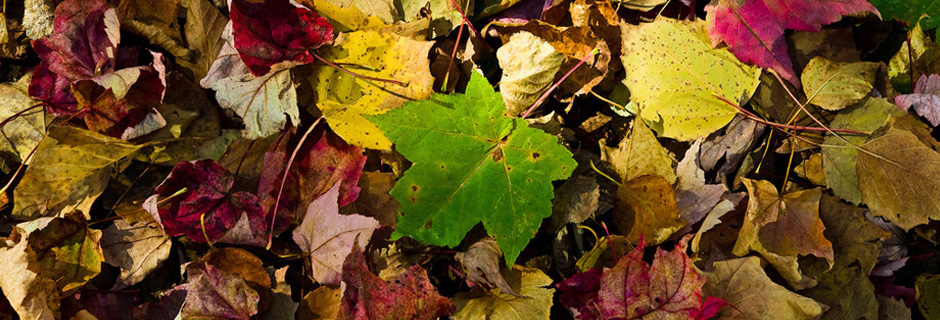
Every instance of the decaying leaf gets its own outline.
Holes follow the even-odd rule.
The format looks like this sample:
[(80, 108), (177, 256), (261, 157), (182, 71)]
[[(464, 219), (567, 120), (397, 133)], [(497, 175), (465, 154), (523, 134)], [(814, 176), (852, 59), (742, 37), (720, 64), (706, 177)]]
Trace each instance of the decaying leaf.
[[(23, 161), (26, 157), (41, 141), (45, 132), (45, 121), (41, 108), (35, 108), (38, 101), (31, 99), (28, 94), (28, 85), (32, 77), (28, 75), (13, 83), (0, 83), (0, 105), (4, 106), (0, 111), (0, 119), (11, 119), (0, 130), (4, 138), (0, 144), (0, 151), (12, 153), (16, 161)], [(12, 117), (19, 113), (17, 117)]]
[(675, 159), (669, 151), (662, 146), (651, 129), (643, 121), (632, 121), (631, 136), (623, 139), (615, 150), (602, 145), (602, 159), (611, 163), (624, 182), (644, 175), (656, 175), (662, 177), (671, 184), (676, 182)]
[[(526, 31), (522, 31), (512, 35), (507, 43), (500, 47), (497, 51), (497, 57), (503, 72), (500, 82), (500, 92), (507, 107), (509, 114), (516, 115), (526, 110), (549, 88), (565, 57), (556, 51), (548, 42)], [(519, 57), (528, 57), (523, 59)]]
[(866, 97), (873, 87), (879, 66), (879, 64), (871, 62), (837, 63), (821, 57), (817, 57), (810, 60), (803, 72), (801, 79), (806, 96), (811, 98), (810, 103), (817, 105), (827, 110), (838, 110), (855, 103)]
[(244, 137), (250, 139), (257, 139), (266, 137), (281, 131), (289, 123), (295, 126), (300, 124), (299, 113), (295, 88), (289, 70), (281, 69), (257, 77), (250, 74), (246, 74), (229, 77), (218, 80), (212, 85), (212, 89), (216, 91), (216, 98), (223, 109), (230, 110), (242, 119), (246, 128), (243, 132)]
[(124, 286), (131, 286), (141, 281), (168, 258), (172, 244), (159, 228), (152, 227), (144, 223), (131, 224), (120, 218), (111, 226), (102, 231), (101, 244), (104, 256), (104, 262), (120, 268), (121, 272), (119, 280)]
[[(545, 319), (549, 317), (552, 298), (554, 290), (548, 286), (553, 282), (547, 275), (537, 269), (515, 266), (510, 270), (505, 270), (502, 275), (511, 285), (513, 290), (509, 292), (492, 289), (488, 293), (476, 292), (458, 294), (455, 300), (457, 304), (458, 312), (452, 317), (459, 320), (468, 319), (476, 320), (489, 319)], [(513, 295), (512, 291), (516, 292), (520, 295)]]
[(774, 318), (799, 319), (816, 319), (829, 308), (813, 300), (790, 291), (784, 287), (773, 282), (765, 273), (760, 264), (760, 257), (746, 257), (736, 259), (714, 262), (714, 271), (705, 273), (704, 293), (718, 297), (736, 308), (723, 308), (719, 314), (722, 319), (767, 319)]
[(478, 283), (486, 285), (488, 289), (492, 287), (499, 288), (502, 293), (506, 293), (519, 296), (512, 289), (500, 272), (500, 260), (502, 253), (499, 249), (498, 244), (491, 238), (487, 237), (478, 241), (472, 245), (466, 251), (455, 253), (455, 259), (460, 262), (467, 274), (467, 281), (473, 284)]
[(896, 96), (895, 101), (900, 108), (906, 111), (913, 107), (916, 112), (925, 118), (934, 126), (940, 125), (940, 75), (932, 74), (930, 76), (922, 75), (918, 81), (914, 89), (914, 93)]
[(652, 246), (663, 242), (676, 231), (685, 226), (685, 221), (680, 218), (676, 205), (676, 194), (671, 184), (661, 177), (653, 175), (645, 175), (624, 182), (618, 189), (614, 212), (614, 222), (618, 229), (626, 234), (631, 243), (639, 243), (643, 237), (650, 239)]

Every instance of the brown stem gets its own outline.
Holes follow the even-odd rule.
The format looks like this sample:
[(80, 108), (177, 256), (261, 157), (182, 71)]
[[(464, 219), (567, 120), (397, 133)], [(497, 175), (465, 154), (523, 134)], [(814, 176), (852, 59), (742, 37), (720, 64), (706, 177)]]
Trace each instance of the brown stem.
[(272, 212), (271, 224), (268, 242), (265, 249), (270, 249), (273, 242), (273, 238), (275, 219), (278, 212), (279, 204), (290, 168), (304, 142), (313, 131), (314, 129), (323, 118), (322, 116), (315, 120), (301, 138), (297, 145), (294, 149), (285, 167), (284, 172), (278, 191)]
[(830, 132), (836, 132), (852, 134), (866, 135), (869, 133), (847, 129), (838, 129), (814, 127), (809, 127), (790, 125), (776, 123), (765, 120), (746, 110), (723, 97), (714, 94), (715, 97), (732, 106), (742, 113), (748, 118), (754, 121), (770, 126), (778, 128), (796, 130), (813, 131)]

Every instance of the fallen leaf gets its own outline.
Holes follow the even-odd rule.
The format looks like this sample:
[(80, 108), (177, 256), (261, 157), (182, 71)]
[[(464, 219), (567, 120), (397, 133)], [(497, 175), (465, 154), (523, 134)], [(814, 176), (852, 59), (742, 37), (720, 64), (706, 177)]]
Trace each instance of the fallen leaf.
[[(4, 138), (0, 145), (0, 151), (8, 152), (16, 155), (14, 159), (21, 162), (25, 160), (32, 150), (38, 146), (44, 135), (46, 127), (42, 109), (34, 108), (38, 102), (31, 99), (28, 93), (28, 85), (32, 78), (29, 74), (12, 83), (0, 83), (0, 105), (6, 106), (0, 109), (0, 119), (10, 119), (0, 130)], [(15, 118), (14, 115), (20, 113)]]
[(355, 244), (351, 253), (347, 256), (343, 266), (343, 282), (347, 285), (342, 298), (340, 313), (336, 318), (341, 319), (403, 319), (428, 320), (452, 314), (454, 310), (454, 303), (447, 298), (440, 295), (435, 287), (429, 282), (426, 271), (418, 265), (411, 266), (408, 271), (402, 274), (392, 283), (387, 282), (370, 272), (365, 262), (365, 257), (360, 248)]
[(729, 175), (733, 177), (734, 173), (740, 166), (749, 151), (759, 144), (765, 130), (768, 126), (742, 116), (736, 116), (723, 132), (713, 134), (703, 141), (699, 155), (699, 162), (703, 170), (707, 172), (718, 170), (716, 181), (724, 181)]
[(670, 183), (661, 177), (653, 175), (646, 175), (626, 181), (617, 189), (617, 199), (613, 213), (614, 223), (620, 231), (626, 234), (631, 243), (639, 243), (644, 236), (651, 240), (651, 245), (657, 245), (670, 237), (673, 233), (686, 225), (685, 221), (680, 218), (676, 205), (676, 193)]
[[(270, 223), (266, 212), (259, 206), (257, 197), (250, 193), (242, 191), (231, 193), (234, 180), (230, 172), (210, 159), (189, 162), (181, 162), (175, 166), (169, 176), (154, 190), (154, 194), (145, 201), (144, 207), (162, 227), (163, 231), (169, 236), (185, 235), (194, 241), (202, 243), (212, 243), (225, 240), (230, 243), (262, 246), (267, 243)], [(234, 239), (223, 239), (226, 235)]]
[(820, 201), (819, 210), (820, 218), (827, 227), (823, 234), (832, 242), (835, 256), (835, 264), (834, 269), (857, 262), (861, 267), (861, 271), (868, 275), (879, 261), (878, 258), (881, 251), (883, 241), (890, 238), (891, 234), (866, 218), (867, 210), (841, 201), (836, 197), (824, 194)]
[(799, 84), (790, 59), (787, 53), (787, 43), (783, 33), (787, 29), (816, 32), (820, 31), (820, 27), (838, 21), (845, 15), (861, 14), (867, 12), (880, 16), (875, 8), (865, 0), (834, 1), (830, 0), (763, 0), (753, 1), (717, 0), (706, 6), (706, 16), (712, 45), (716, 47), (722, 42), (726, 43), (731, 51), (744, 63), (753, 63), (760, 67), (773, 69), (793, 85)]
[(609, 268), (614, 266), (622, 255), (635, 248), (635, 245), (628, 240), (625, 236), (617, 235), (610, 235), (598, 239), (591, 250), (583, 254), (575, 263), (578, 270), (583, 273), (595, 268)]
[(465, 251), (455, 253), (455, 259), (460, 262), (467, 276), (465, 280), (472, 285), (477, 284), (481, 284), (485, 285), (487, 289), (495, 287), (499, 288), (500, 292), (518, 296), (512, 289), (500, 272), (500, 259), (502, 255), (498, 245), (494, 239), (486, 237), (473, 244)]
[[(276, 149), (266, 153), (258, 187), (262, 207), (267, 211), (273, 211), (276, 198), (280, 197), (278, 216), (289, 222), (302, 220), (308, 210), (308, 205), (328, 192), (334, 185), (338, 185), (339, 206), (344, 207), (358, 198), (361, 189), (357, 184), (367, 159), (359, 148), (348, 144), (329, 130), (320, 130), (312, 136), (319, 137), (314, 144), (307, 144), (296, 150), (298, 156), (290, 169), (286, 168), (290, 156), (286, 149), (286, 143), (279, 144)], [(284, 181), (285, 170), (288, 175)], [(339, 261), (335, 270), (339, 270)]]
[(111, 4), (117, 11), (118, 15), (121, 19), (121, 28), (146, 38), (152, 43), (161, 47), (174, 56), (187, 56), (190, 52), (182, 46), (182, 37), (177, 20), (177, 14), (180, 8), (181, 0), (159, 0), (155, 1), (141, 0), (118, 0)]
[(484, 289), (469, 293), (460, 293), (454, 298), (459, 311), (451, 317), (458, 320), (472, 319), (547, 319), (550, 314), (550, 309), (554, 290), (550, 287), (552, 280), (540, 270), (518, 266), (514, 266), (511, 270), (503, 270), (503, 276), (512, 287), (512, 291), (518, 292), (519, 296), (492, 288), (489, 292), (479, 292)]
[(703, 291), (708, 294), (722, 299), (735, 308), (725, 308), (718, 315), (723, 319), (769, 319), (774, 318), (799, 319), (817, 319), (829, 308), (813, 300), (790, 291), (772, 281), (764, 272), (760, 264), (760, 257), (748, 257), (714, 262), (714, 271), (704, 273), (706, 279)]
[[(465, 94), (434, 95), (433, 99), (406, 103), (404, 107), (370, 118), (396, 143), (398, 151), (414, 163), (390, 192), (402, 205), (394, 237), (408, 236), (428, 244), (456, 246), (473, 226), (480, 222), (497, 241), (510, 266), (538, 228), (542, 219), (551, 215), (552, 180), (568, 178), (576, 164), (569, 151), (559, 144), (556, 137), (527, 126), (522, 119), (506, 117), (502, 99), (481, 75), (474, 74)], [(427, 142), (440, 146), (434, 153), (423, 147)]]
[(455, 2), (468, 15), (473, 11), (474, 5), (473, 1), (467, 0), (400, 0), (402, 12), (402, 16), (406, 22), (412, 22), (421, 19), (425, 19), (421, 13), (422, 9), (426, 7), (431, 11), (432, 16), (427, 19), (431, 20), (430, 25), (431, 37), (434, 38), (449, 34), (453, 30), (459, 27), (463, 22), (462, 14), (453, 5)]
[(108, 3), (102, 0), (85, 1), (81, 0), (67, 0), (56, 6), (54, 26), (55, 31), (48, 37), (33, 42), (34, 49), (49, 69), (53, 72), (71, 81), (86, 79), (115, 70), (114, 61), (118, 52), (120, 22), (114, 9), (109, 8)]
[(186, 9), (186, 22), (183, 27), (186, 41), (190, 52), (189, 56), (178, 57), (177, 62), (180, 66), (191, 71), (197, 80), (204, 78), (208, 73), (213, 63), (226, 43), (222, 36), (224, 30), (229, 21), (209, 0), (187, 0), (182, 3)]
[(721, 201), (723, 196), (729, 192), (728, 188), (722, 184), (706, 184), (704, 172), (697, 164), (702, 143), (701, 139), (694, 142), (678, 165), (675, 172), (678, 177), (677, 183), (675, 187), (676, 201), (676, 205), (680, 217), (690, 225), (695, 224), (706, 216)]
[(357, 9), (361, 12), (369, 16), (374, 16), (380, 19), (387, 24), (391, 24), (399, 20), (400, 15), (396, 6), (398, 2), (391, 0), (323, 0), (341, 8), (348, 8), (353, 7)]
[(335, 32), (348, 32), (360, 30), (375, 29), (388, 27), (389, 25), (379, 18), (375, 16), (366, 14), (355, 6), (347, 6), (345, 7), (334, 4), (334, 0), (302, 0), (298, 2), (307, 6), (325, 18), (333, 27)]
[(291, 72), (285, 68), (256, 77), (250, 74), (238, 75), (220, 79), (212, 84), (212, 89), (216, 91), (216, 98), (223, 109), (230, 110), (242, 119), (246, 127), (243, 131), (243, 137), (250, 139), (257, 139), (266, 137), (279, 132), (289, 123), (295, 126), (300, 124), (295, 87), (291, 80)]
[[(499, 48), (496, 53), (500, 66), (503, 70), (502, 77), (500, 81), (500, 93), (507, 106), (509, 114), (518, 115), (533, 105), (542, 94), (548, 90), (561, 66), (564, 56), (556, 51), (548, 42), (526, 31), (522, 31), (514, 34), (510, 37), (509, 41)], [(529, 57), (525, 59), (518, 59), (522, 56)]]
[(321, 286), (305, 295), (302, 300), (299, 308), (296, 314), (296, 319), (309, 320), (328, 320), (338, 319), (338, 315), (340, 310), (342, 293), (342, 289), (338, 288), (333, 288), (329, 286)]
[(389, 193), (395, 182), (394, 174), (383, 172), (362, 172), (358, 184), (361, 191), (355, 201), (346, 206), (341, 208), (341, 213), (346, 214), (358, 213), (364, 216), (371, 217), (377, 220), (382, 226), (394, 228), (399, 207), (399, 203)]
[[(773, 184), (764, 180), (741, 179), (749, 193), (747, 213), (732, 252), (738, 256), (743, 256), (753, 250), (766, 257), (793, 287), (810, 286), (810, 282), (799, 272), (796, 260), (798, 256), (812, 255), (826, 259), (831, 267), (835, 259), (832, 244), (824, 235), (825, 227), (819, 217), (819, 203), (822, 192), (819, 188), (797, 191), (780, 195)], [(794, 232), (801, 235), (793, 238)]]
[(55, 3), (51, 0), (24, 0), (24, 10), (22, 23), (28, 38), (32, 40), (38, 40), (48, 35), (53, 32), (54, 17)]
[(855, 103), (868, 96), (874, 85), (879, 67), (879, 63), (867, 62), (839, 63), (820, 57), (814, 57), (807, 65), (802, 74), (801, 79), (806, 96), (810, 98), (809, 102), (830, 111), (839, 110)]
[(631, 91), (631, 100), (639, 104), (641, 117), (665, 137), (686, 141), (705, 136), (727, 125), (739, 111), (719, 98), (736, 103), (750, 98), (759, 83), (760, 70), (740, 63), (731, 53), (724, 49), (711, 49), (706, 38), (704, 24), (659, 19), (653, 22), (638, 26), (622, 25), (623, 41), (625, 50), (621, 58), (627, 74), (623, 82)]
[(909, 31), (907, 37), (910, 41), (904, 41), (901, 46), (888, 63), (888, 75), (893, 86), (909, 92), (914, 88), (917, 80), (920, 76), (940, 73), (940, 46), (928, 37), (921, 24), (917, 23)]
[(188, 278), (185, 288), (187, 292), (180, 315), (184, 319), (247, 319), (258, 313), (258, 305), (260, 298), (257, 292), (248, 286), (247, 282), (238, 276), (219, 269), (211, 264), (203, 262), (197, 262), (186, 267)]
[[(852, 203), (859, 204), (862, 200), (862, 195), (859, 189), (859, 178), (855, 170), (859, 152), (855, 146), (861, 145), (866, 140), (866, 136), (854, 135), (840, 135), (842, 138), (832, 135), (827, 135), (823, 143), (834, 147), (822, 147), (823, 167), (827, 185), (838, 196)], [(834, 129), (849, 129), (870, 132), (882, 126), (889, 118), (903, 115), (902, 111), (884, 99), (868, 98), (838, 114), (829, 125)]]
[(928, 223), (930, 219), (940, 220), (936, 208), (940, 208), (940, 175), (940, 154), (923, 143), (911, 132), (892, 128), (883, 135), (865, 142), (858, 153), (857, 173), (861, 197), (871, 210), (872, 215), (882, 217), (905, 230), (909, 230), (915, 226)]
[(937, 302), (940, 300), (940, 275), (919, 275), (916, 280), (915, 287), (917, 290), (917, 297), (918, 307), (922, 315), (926, 318), (933, 318), (940, 315), (940, 303)]
[(39, 269), (35, 253), (30, 250), (28, 242), (23, 238), (27, 235), (20, 235), (21, 239), (14, 245), (0, 248), (0, 266), (4, 271), (0, 276), (0, 287), (3, 291), (4, 297), (12, 308), (21, 318), (43, 320), (51, 320), (59, 317), (60, 302), (62, 295), (56, 286), (55, 280), (48, 274)]
[(261, 3), (257, 3), (246, 0), (231, 0), (231, 17), (233, 26), (234, 46), (253, 75), (259, 77), (268, 74), (274, 64), (289, 63), (306, 64), (315, 61), (314, 55), (309, 52), (333, 41), (333, 29), (326, 20), (307, 8), (294, 6), (289, 0), (266, 0)]
[(104, 262), (121, 269), (121, 273), (118, 281), (124, 286), (130, 286), (138, 283), (145, 279), (153, 270), (161, 266), (164, 261), (168, 258), (172, 247), (172, 242), (163, 233), (160, 229), (142, 223), (131, 224), (122, 219), (116, 220), (113, 225), (103, 230), (100, 243), (103, 250)]
[(662, 146), (651, 129), (642, 121), (633, 121), (630, 136), (623, 139), (615, 150), (602, 145), (602, 159), (611, 163), (623, 181), (630, 180), (645, 175), (656, 175), (662, 177), (671, 184), (676, 182), (675, 159), (669, 151)]
[(365, 148), (384, 150), (390, 150), (392, 144), (378, 128), (367, 120), (367, 116), (381, 114), (400, 107), (407, 101), (427, 99), (431, 96), (433, 79), (430, 72), (427, 57), (433, 43), (428, 41), (418, 41), (392, 34), (375, 31), (358, 31), (339, 35), (333, 47), (322, 50), (318, 53), (325, 59), (334, 63), (364, 66), (354, 71), (361, 75), (404, 82), (405, 86), (395, 84), (364, 80), (349, 75), (328, 66), (313, 66), (313, 74), (308, 78), (310, 87), (315, 93), (315, 103), (335, 132), (350, 144)]
[(342, 279), (341, 271), (344, 261), (354, 245), (365, 246), (371, 237), (373, 231), (380, 225), (374, 219), (357, 215), (340, 215), (338, 211), (339, 184), (336, 184), (325, 193), (315, 200), (311, 202), (302, 223), (293, 231), (292, 238), (306, 255), (310, 256), (311, 275), (314, 280), (325, 285), (339, 285)]
[(827, 182), (824, 170), (823, 159), (822, 153), (814, 153), (807, 158), (806, 158), (798, 165), (793, 169), (794, 173), (816, 185), (822, 186), (826, 186)]
[(579, 175), (566, 181), (560, 186), (555, 189), (555, 194), (552, 200), (552, 213), (551, 220), (555, 230), (561, 229), (565, 225), (569, 223), (580, 223), (593, 216), (600, 209), (601, 203), (601, 188), (595, 177), (588, 175)]
[(93, 202), (103, 192), (108, 181), (114, 164), (137, 151), (140, 147), (128, 143), (124, 141), (74, 127), (58, 126), (49, 129), (47, 136), (41, 141), (22, 179), (14, 190), (14, 207), (12, 216), (18, 219), (32, 219), (42, 216), (51, 216), (78, 210), (88, 215)]
[(927, 0), (912, 0), (908, 1), (886, 0), (870, 0), (871, 4), (875, 6), (883, 16), (884, 20), (896, 19), (911, 25), (918, 23), (919, 19), (926, 29), (934, 28), (940, 26), (940, 21), (937, 21), (935, 17), (940, 13), (940, 8), (936, 2)]
[(875, 287), (868, 278), (868, 274), (857, 264), (834, 268), (818, 277), (818, 284), (814, 287), (801, 292), (805, 295), (831, 307), (825, 314), (823, 319), (878, 319), (878, 305), (875, 296)]
[(911, 309), (907, 307), (903, 301), (881, 295), (877, 295), (877, 299), (879, 303), (878, 319), (893, 320), (901, 320), (912, 319)]
[(940, 125), (940, 75), (932, 74), (928, 77), (927, 75), (921, 75), (914, 89), (914, 93), (902, 95), (895, 97), (895, 102), (902, 110), (907, 111), (913, 106), (915, 111), (926, 119), (934, 126)]

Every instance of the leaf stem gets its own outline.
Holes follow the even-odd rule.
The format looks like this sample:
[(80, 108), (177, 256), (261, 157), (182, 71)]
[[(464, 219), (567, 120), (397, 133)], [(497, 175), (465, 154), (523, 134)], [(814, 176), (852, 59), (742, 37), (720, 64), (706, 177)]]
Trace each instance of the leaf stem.
[(531, 106), (521, 115), (521, 118), (525, 118), (529, 116), (531, 112), (543, 102), (560, 84), (591, 57), (599, 53), (599, 49), (595, 48), (581, 59), (579, 62), (554, 84)]
[(492, 47), (488, 46), (490, 45), (484, 41), (482, 41), (483, 37), (481, 33), (472, 25), (462, 9), (460, 7), (456, 0), (450, 0), (451, 3), (461, 15), (464, 24), (466, 24), (478, 37), (488, 48), (492, 50)]
[[(464, 27), (463, 23), (459, 28), (458, 37), (455, 42), (454, 47), (451, 53), (449, 62), (442, 85), (441, 91), (446, 92), (448, 87), (449, 75), (454, 62), (461, 38), (462, 38)], [(469, 44), (469, 38), (468, 41)]]
[(313, 50), (309, 50), (308, 52), (321, 62), (333, 68), (357, 78), (365, 80), (372, 81), (382, 82), (394, 84), (403, 87), (407, 87), (407, 85), (400, 81), (366, 76), (355, 73), (338, 65), (338, 64), (328, 61), (316, 54)]
[(273, 237), (275, 221), (276, 216), (278, 212), (279, 205), (283, 190), (290, 168), (303, 144), (316, 127), (323, 118), (322, 115), (313, 122), (301, 138), (297, 145), (292, 152), (290, 157), (285, 167), (284, 172), (278, 191), (273, 209), (271, 213), (271, 223), (269, 237), (266, 249), (269, 251), (273, 242)]
[(780, 129), (800, 130), (809, 131), (839, 132), (843, 133), (863, 135), (867, 135), (869, 133), (847, 129), (835, 129), (823, 127), (808, 127), (792, 125), (781, 124), (765, 120), (750, 112), (725, 98), (718, 95), (713, 95), (713, 96), (734, 107), (748, 118), (766, 125)]
[(0, 122), (0, 128), (4, 127), (6, 124), (20, 116), (26, 112), (35, 108), (38, 107), (45, 105), (45, 103), (38, 103), (19, 111), (7, 118), (1, 121)]

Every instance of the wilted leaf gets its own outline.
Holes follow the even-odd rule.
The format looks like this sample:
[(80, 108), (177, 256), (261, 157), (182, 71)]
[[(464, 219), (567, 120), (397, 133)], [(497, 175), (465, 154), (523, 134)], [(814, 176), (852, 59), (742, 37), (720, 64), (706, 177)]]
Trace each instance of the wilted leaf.
[(375, 31), (359, 31), (340, 35), (332, 47), (318, 52), (324, 59), (337, 63), (361, 66), (353, 71), (366, 76), (405, 82), (404, 87), (395, 84), (363, 80), (349, 75), (328, 66), (318, 66), (313, 68), (313, 75), (308, 79), (316, 97), (316, 104), (333, 130), (347, 142), (365, 148), (387, 150), (391, 150), (391, 141), (373, 124), (366, 120), (366, 116), (381, 114), (400, 107), (405, 101), (427, 99), (431, 96), (433, 82), (427, 58), (432, 42), (414, 40), (392, 34)]
[(363, 172), (359, 179), (358, 185), (361, 190), (357, 199), (353, 202), (341, 209), (341, 213), (345, 214), (350, 213), (358, 213), (364, 216), (371, 217), (375, 219), (383, 226), (394, 228), (399, 207), (399, 203), (389, 193), (395, 182), (393, 173), (377, 172)]
[(918, 225), (928, 223), (930, 219), (940, 220), (940, 165), (940, 154), (923, 143), (911, 132), (893, 128), (888, 132), (865, 143), (858, 152), (857, 172), (862, 198), (869, 207), (873, 215), (883, 217), (894, 224), (908, 230)]
[(817, 105), (827, 110), (839, 110), (847, 106), (854, 104), (867, 96), (874, 86), (879, 64), (870, 62), (837, 63), (821, 57), (816, 57), (811, 60), (803, 71), (801, 78), (803, 89), (807, 97), (811, 97), (810, 103)]
[(676, 231), (685, 226), (685, 222), (680, 218), (676, 205), (676, 194), (671, 184), (661, 177), (653, 175), (646, 175), (626, 181), (617, 189), (617, 200), (614, 210), (614, 222), (618, 229), (626, 234), (631, 243), (640, 242), (643, 237), (651, 239), (651, 245), (656, 245), (663, 242)]
[(918, 81), (914, 89), (914, 93), (896, 96), (895, 101), (902, 110), (907, 111), (913, 106), (915, 111), (926, 119), (934, 126), (940, 125), (940, 75), (932, 74), (930, 76), (922, 75)]
[[(435, 95), (434, 99), (407, 103), (405, 107), (371, 118), (397, 145), (397, 150), (415, 163), (396, 184), (391, 193), (402, 204), (396, 231), (397, 236), (406, 235), (429, 244), (456, 246), (473, 226), (481, 221), (490, 235), (495, 237), (510, 266), (539, 227), (542, 219), (551, 215), (552, 180), (567, 178), (576, 165), (568, 150), (558, 144), (557, 138), (530, 127), (522, 119), (506, 117), (502, 99), (489, 85), (485, 78), (475, 73), (472, 77), (465, 94)], [(439, 146), (432, 152), (422, 146), (429, 143)]]
[[(19, 316), (24, 319), (50, 320), (58, 318), (61, 297), (61, 293), (56, 286), (55, 280), (48, 274), (39, 269), (36, 259), (36, 254), (29, 249), (29, 244), (24, 238), (15, 245), (0, 248), (0, 268), (5, 271), (0, 274), (0, 286), (6, 299)], [(21, 239), (27, 235), (20, 235)]]
[[(509, 115), (517, 115), (533, 105), (552, 83), (556, 74), (560, 69), (564, 56), (556, 51), (548, 42), (526, 31), (522, 31), (512, 35), (509, 41), (499, 48), (496, 52), (500, 66), (503, 70), (502, 77), (500, 81), (500, 93), (506, 103)], [(528, 57), (523, 60), (519, 57)]]
[(469, 15), (473, 10), (474, 6), (473, 1), (469, 0), (401, 0), (402, 16), (406, 22), (410, 22), (425, 18), (420, 13), (425, 6), (428, 6), (432, 14), (431, 18), (431, 37), (437, 37), (449, 34), (463, 23), (463, 19), (459, 11), (452, 4), (457, 3), (463, 11)]
[(717, 0), (706, 6), (709, 34), (713, 46), (717, 46), (722, 42), (726, 43), (731, 51), (744, 63), (753, 63), (760, 67), (773, 69), (792, 84), (799, 84), (787, 51), (787, 44), (784, 34), (785, 29), (818, 32), (821, 26), (835, 22), (841, 19), (843, 15), (858, 14), (868, 12), (878, 15), (878, 11), (866, 0), (759, 0), (751, 1)]
[(213, 265), (205, 262), (192, 263), (187, 267), (188, 279), (185, 287), (187, 292), (186, 299), (180, 314), (183, 319), (247, 319), (258, 313), (258, 303), (260, 298), (257, 292), (249, 286), (245, 280), (238, 276), (220, 269)]
[(113, 225), (103, 230), (101, 241), (105, 263), (121, 268), (121, 274), (119, 280), (124, 286), (131, 286), (141, 281), (168, 258), (173, 243), (163, 233), (160, 229), (141, 223), (131, 224), (122, 219), (115, 221)]
[(233, 25), (234, 46), (240, 54), (241, 58), (255, 76), (259, 77), (268, 74), (273, 65), (284, 62), (302, 64), (313, 62), (315, 58), (309, 51), (314, 50), (325, 44), (329, 44), (333, 39), (333, 29), (326, 20), (307, 8), (294, 6), (289, 0), (266, 0), (261, 3), (250, 2), (249, 0), (231, 0), (231, 17)]
[(698, 161), (702, 140), (698, 140), (686, 151), (685, 155), (678, 165), (675, 172), (678, 177), (678, 181), (675, 188), (676, 196), (676, 204), (679, 216), (683, 218), (688, 224), (695, 224), (703, 218), (722, 200), (722, 196), (729, 192), (728, 188), (722, 184), (706, 184), (704, 172), (698, 165)]
[(317, 282), (327, 285), (339, 285), (342, 279), (341, 270), (345, 259), (355, 245), (362, 247), (367, 244), (373, 232), (379, 225), (376, 220), (358, 215), (340, 215), (338, 211), (339, 184), (336, 184), (325, 193), (315, 200), (311, 202), (302, 223), (293, 232), (293, 239), (305, 254), (310, 256), (311, 275)]
[(632, 121), (631, 136), (623, 139), (615, 150), (602, 146), (602, 159), (611, 163), (624, 182), (644, 175), (656, 175), (662, 177), (671, 184), (676, 182), (675, 158), (660, 143), (651, 129), (642, 121)]
[(915, 285), (917, 292), (918, 307), (924, 317), (930, 319), (940, 315), (940, 275), (922, 275), (917, 278)]
[(623, 82), (630, 90), (632, 100), (639, 104), (641, 116), (665, 137), (686, 141), (705, 136), (728, 124), (739, 111), (719, 98), (736, 103), (749, 99), (759, 84), (760, 70), (740, 63), (732, 54), (724, 49), (712, 49), (707, 41), (703, 24), (658, 19), (652, 23), (643, 24), (637, 27), (624, 24), (622, 28), (625, 51), (622, 58), (627, 75)]
[(282, 69), (257, 77), (250, 74), (238, 75), (221, 79), (212, 84), (212, 89), (216, 91), (216, 98), (223, 109), (231, 110), (242, 119), (246, 128), (243, 132), (244, 137), (250, 139), (257, 139), (266, 137), (279, 132), (289, 123), (295, 126), (300, 124), (296, 93), (289, 70)]
[[(812, 281), (801, 275), (795, 262), (798, 256), (812, 255), (826, 259), (831, 267), (834, 259), (832, 244), (823, 234), (825, 227), (819, 217), (819, 203), (821, 195), (821, 188), (791, 192), (780, 196), (775, 186), (769, 182), (762, 180), (741, 179), (749, 192), (747, 213), (732, 252), (738, 256), (743, 256), (753, 249), (767, 258), (775, 267), (794, 287), (811, 286)], [(792, 236), (795, 232), (799, 237)]]
[(485, 285), (487, 289), (494, 287), (499, 288), (502, 293), (507, 293), (511, 295), (518, 295), (512, 289), (500, 272), (500, 260), (502, 254), (496, 241), (488, 237), (480, 240), (473, 244), (465, 251), (456, 253), (455, 258), (462, 266), (467, 275), (466, 280), (472, 284), (481, 284)]
[(32, 40), (38, 40), (53, 32), (54, 14), (55, 4), (53, 0), (24, 0), (23, 27), (28, 38)]
[(426, 271), (418, 265), (414, 265), (401, 275), (392, 283), (388, 283), (369, 271), (365, 261), (365, 257), (360, 248), (355, 244), (351, 253), (347, 256), (343, 266), (343, 281), (346, 286), (338, 319), (382, 319), (393, 320), (398, 319), (429, 320), (452, 314), (454, 310), (454, 304), (449, 299), (439, 295), (436, 288), (429, 282)]
[(790, 291), (772, 281), (764, 272), (760, 265), (760, 258), (751, 256), (743, 258), (714, 262), (714, 271), (704, 273), (706, 280), (704, 287), (704, 292), (722, 299), (736, 308), (725, 308), (719, 314), (722, 319), (773, 319), (777, 318), (794, 319), (817, 319), (828, 307), (813, 300)]
[(798, 165), (793, 170), (794, 173), (816, 185), (825, 186), (827, 182), (824, 170), (822, 153), (814, 153), (806, 158)]
[(513, 291), (518, 292), (520, 296), (515, 296), (510, 293), (491, 288), (489, 293), (475, 292), (458, 294), (455, 298), (459, 311), (452, 317), (457, 320), (472, 319), (548, 319), (554, 290), (550, 287), (552, 280), (540, 270), (518, 266), (514, 266), (511, 270), (505, 270), (502, 275), (511, 285)]
[(87, 215), (93, 202), (104, 190), (110, 175), (113, 164), (137, 151), (139, 147), (120, 140), (73, 127), (57, 126), (49, 129), (48, 135), (40, 143), (20, 183), (14, 190), (14, 207), (12, 215), (19, 219), (32, 219), (41, 216), (50, 216), (75, 210), (81, 211)]

